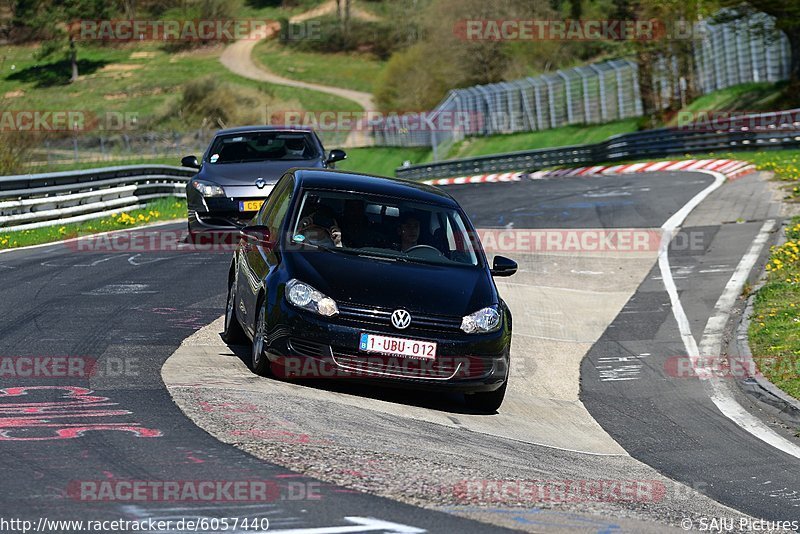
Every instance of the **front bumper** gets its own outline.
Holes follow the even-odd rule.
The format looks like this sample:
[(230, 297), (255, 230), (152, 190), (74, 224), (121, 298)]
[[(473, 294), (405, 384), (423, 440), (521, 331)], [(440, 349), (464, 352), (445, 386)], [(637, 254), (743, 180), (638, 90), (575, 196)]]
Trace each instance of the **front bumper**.
[[(459, 331), (409, 329), (401, 331), (375, 324), (356, 324), (340, 317), (324, 318), (309, 312), (297, 310), (281, 299), (279, 314), (267, 313), (281, 318), (268, 325), (270, 343), (267, 347), (267, 355), (272, 363), (274, 373), (290, 379), (341, 379), (400, 387), (470, 393), (492, 391), (502, 386), (508, 375), (511, 332), (506, 327), (489, 334), (469, 335)], [(360, 333), (366, 333), (437, 342), (437, 351), (435, 360), (423, 360), (359, 351)]]
[(199, 233), (213, 231), (234, 231), (249, 224), (257, 212), (242, 212), (244, 213), (225, 211), (216, 212), (204, 211), (200, 211), (188, 209), (188, 225), (190, 233)]
[(266, 201), (272, 186), (262, 194), (247, 194), (243, 191), (232, 196), (218, 197), (204, 197), (191, 186), (187, 186), (186, 192), (187, 198), (189, 232), (195, 233), (212, 231), (235, 230), (247, 225), (257, 213), (257, 210), (249, 211), (240, 211), (240, 202), (247, 201)]

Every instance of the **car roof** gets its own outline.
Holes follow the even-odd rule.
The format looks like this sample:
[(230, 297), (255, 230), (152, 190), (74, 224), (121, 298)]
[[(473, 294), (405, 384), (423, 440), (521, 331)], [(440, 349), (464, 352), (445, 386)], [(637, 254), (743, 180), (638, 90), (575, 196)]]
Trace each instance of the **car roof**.
[(404, 198), (454, 207), (459, 206), (451, 196), (440, 189), (423, 183), (396, 178), (383, 177), (358, 173), (325, 169), (300, 168), (295, 170), (294, 174), (297, 180), (298, 187), (360, 192), (368, 194), (379, 194)]
[(250, 126), (243, 126), (219, 130), (215, 134), (216, 136), (243, 133), (263, 132), (272, 131), (303, 132), (308, 133), (313, 133), (313, 128), (301, 126), (271, 125), (252, 125)]

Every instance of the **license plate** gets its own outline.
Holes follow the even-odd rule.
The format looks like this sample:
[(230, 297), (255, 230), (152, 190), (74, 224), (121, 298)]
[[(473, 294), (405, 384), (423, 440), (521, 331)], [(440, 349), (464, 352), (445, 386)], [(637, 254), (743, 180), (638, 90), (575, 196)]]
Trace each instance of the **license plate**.
[(253, 200), (251, 201), (239, 201), (239, 212), (254, 212), (259, 211), (265, 200)]
[(424, 359), (435, 359), (437, 343), (409, 339), (392, 337), (362, 333), (360, 339), (359, 347), (361, 351), (387, 354), (411, 358)]

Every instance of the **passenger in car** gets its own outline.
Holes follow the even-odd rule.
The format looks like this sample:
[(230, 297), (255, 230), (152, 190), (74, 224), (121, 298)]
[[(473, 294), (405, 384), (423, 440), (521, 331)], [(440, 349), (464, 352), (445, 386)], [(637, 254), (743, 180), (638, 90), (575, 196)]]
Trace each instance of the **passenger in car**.
[(335, 218), (335, 214), (331, 208), (325, 205), (319, 205), (313, 212), (300, 220), (298, 226), (298, 232), (306, 238), (311, 243), (323, 246), (327, 246), (342, 247), (342, 232)]

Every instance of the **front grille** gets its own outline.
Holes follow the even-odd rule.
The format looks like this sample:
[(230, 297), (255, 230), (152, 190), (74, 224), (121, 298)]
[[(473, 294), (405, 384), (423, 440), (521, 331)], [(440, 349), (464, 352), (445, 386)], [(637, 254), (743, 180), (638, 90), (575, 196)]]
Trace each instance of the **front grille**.
[(334, 360), (338, 366), (349, 371), (354, 376), (384, 376), (430, 380), (446, 380), (453, 377), (462, 370), (463, 362), (453, 359), (429, 361), (374, 354), (366, 354), (357, 356), (335, 349), (332, 351)]
[[(362, 324), (366, 323), (392, 327), (391, 320), (391, 315), (394, 310), (390, 310), (353, 304), (338, 304), (339, 313), (337, 317), (341, 320), (346, 322)], [(411, 312), (411, 323), (409, 328), (422, 330), (445, 331), (460, 331), (461, 321), (460, 317), (426, 314)]]

